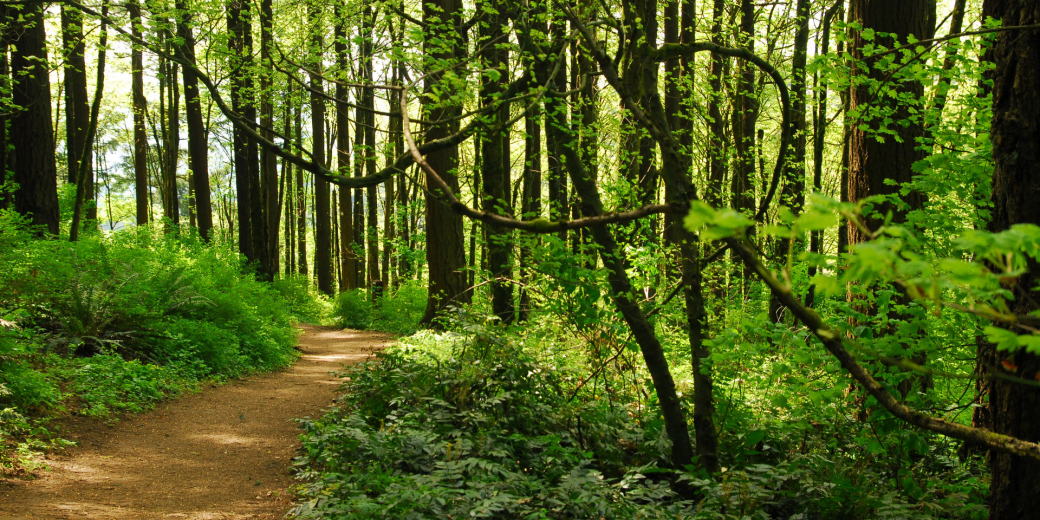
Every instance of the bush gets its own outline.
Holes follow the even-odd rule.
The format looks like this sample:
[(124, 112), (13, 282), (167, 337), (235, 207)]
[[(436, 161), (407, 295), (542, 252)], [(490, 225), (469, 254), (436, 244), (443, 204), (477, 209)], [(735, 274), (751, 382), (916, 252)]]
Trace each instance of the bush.
[(393, 292), (389, 293), (372, 308), (372, 329), (404, 336), (414, 334), (419, 328), (419, 323), (423, 316), (427, 303), (427, 287), (415, 281), (408, 281)]
[(298, 462), (302, 478), (312, 481), (303, 487), (303, 501), (292, 513), (305, 518), (550, 518), (585, 519), (675, 518), (690, 506), (676, 498), (666, 483), (634, 474), (622, 479), (605, 478), (602, 464), (588, 448), (607, 439), (592, 439), (599, 428), (587, 428), (576, 436), (572, 426), (578, 407), (569, 405), (562, 387), (566, 374), (537, 363), (527, 353), (501, 338), (479, 334), (466, 337), (424, 335), (426, 339), (455, 345), (445, 357), (404, 344), (381, 352), (379, 361), (351, 368), (342, 408), (317, 421), (305, 421), (304, 455)]
[[(147, 226), (123, 230), (108, 235), (90, 234), (75, 242), (33, 239), (24, 219), (8, 210), (0, 210), (0, 341), (0, 407), (33, 421), (60, 411), (75, 398), (82, 413), (99, 417), (147, 409), (160, 399), (179, 393), (204, 377), (225, 378), (256, 370), (267, 370), (285, 366), (296, 357), (294, 319), (323, 319), (329, 306), (299, 279), (270, 284), (258, 282), (229, 243), (206, 244), (189, 232), (177, 237)], [(21, 429), (19, 435), (35, 435), (32, 430)]]
[(372, 329), (399, 335), (411, 335), (419, 329), (419, 323), (425, 311), (427, 295), (426, 287), (414, 281), (409, 281), (395, 290), (389, 291), (373, 305), (369, 291), (357, 289), (340, 293), (336, 298), (332, 312), (338, 327), (362, 330)]
[(333, 311), (338, 327), (362, 330), (368, 329), (372, 321), (372, 307), (366, 291), (358, 289), (342, 292), (336, 297)]

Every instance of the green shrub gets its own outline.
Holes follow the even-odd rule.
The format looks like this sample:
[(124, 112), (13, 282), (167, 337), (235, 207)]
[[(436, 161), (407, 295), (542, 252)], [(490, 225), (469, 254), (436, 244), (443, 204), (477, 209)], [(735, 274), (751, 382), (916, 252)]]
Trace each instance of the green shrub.
[(25, 409), (42, 409), (54, 406), (60, 401), (60, 392), (56, 385), (44, 374), (19, 362), (9, 361), (0, 363), (0, 384), (5, 388), (5, 392), (0, 393), (0, 405), (6, 404)]
[[(165, 365), (178, 367), (200, 377), (216, 374), (231, 376), (241, 373), (248, 365), (249, 360), (239, 352), (239, 341), (236, 335), (210, 322), (177, 318), (173, 318), (163, 326), (166, 337), (161, 341), (157, 342), (158, 346), (156, 359)], [(195, 365), (196, 360), (201, 366)]]
[(180, 394), (187, 386), (175, 370), (151, 364), (144, 364), (136, 360), (128, 361), (117, 355), (109, 354), (100, 354), (91, 357), (57, 361), (55, 372), (68, 382), (70, 391), (81, 401), (80, 414), (95, 417), (106, 417), (113, 413), (126, 412), (140, 412), (152, 408), (159, 400)]
[(409, 281), (381, 298), (377, 305), (372, 306), (372, 320), (371, 328), (382, 331), (404, 336), (414, 334), (419, 328), (419, 323), (424, 314), (427, 303), (427, 287), (415, 281)]
[(604, 467), (589, 447), (607, 440), (590, 438), (603, 429), (587, 428), (578, 436), (573, 428), (577, 407), (568, 405), (562, 386), (566, 374), (535, 362), (527, 353), (502, 338), (481, 334), (463, 336), (426, 334), (425, 341), (453, 344), (448, 356), (440, 356), (405, 344), (382, 352), (379, 361), (351, 368), (342, 408), (317, 421), (305, 421), (304, 454), (298, 464), (309, 483), (303, 487), (304, 500), (292, 513), (307, 518), (369, 519), (374, 518), (532, 518), (587, 519), (674, 518), (689, 510), (689, 505), (676, 498), (666, 482), (633, 474), (623, 479), (605, 478)]
[(336, 298), (333, 312), (338, 326), (345, 328), (364, 330), (369, 328), (372, 322), (372, 306), (366, 291), (360, 289), (356, 289), (339, 293)]

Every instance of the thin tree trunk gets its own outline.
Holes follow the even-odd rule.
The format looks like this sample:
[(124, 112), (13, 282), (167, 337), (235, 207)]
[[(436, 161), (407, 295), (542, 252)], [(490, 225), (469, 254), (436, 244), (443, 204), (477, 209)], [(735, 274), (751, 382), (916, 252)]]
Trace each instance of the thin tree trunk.
[(85, 60), (85, 44), (83, 30), (83, 14), (78, 10), (62, 5), (61, 10), (62, 36), (65, 57), (64, 72), (64, 81), (66, 129), (66, 143), (68, 183), (79, 184), (81, 177), (85, 179), (90, 177), (91, 157), (80, 157), (85, 144), (90, 109), (87, 88), (87, 80)]
[[(813, 134), (813, 190), (817, 193), (822, 193), (823, 151), (826, 145), (825, 141), (827, 126), (829, 119), (828, 115), (827, 96), (828, 86), (815, 72), (816, 106), (814, 111)], [(829, 48), (831, 23), (833, 18), (843, 6), (844, 0), (837, 0), (824, 14), (821, 31), (822, 35), (821, 55), (827, 55)], [(822, 254), (823, 240), (823, 230), (811, 232), (810, 239), (810, 252), (817, 254)], [(809, 287), (806, 297), (806, 307), (814, 306), (815, 292), (815, 283)], [(808, 277), (811, 281), (817, 273), (817, 268), (814, 263), (808, 267)]]
[[(316, 4), (312, 3), (307, 7), (311, 34), (311, 62), (312, 72), (310, 76), (311, 88), (310, 102), (311, 112), (312, 159), (317, 165), (325, 166), (325, 108), (323, 95), (324, 89), (323, 84), (320, 53), (323, 48), (323, 42), (320, 9)], [(315, 250), (315, 269), (319, 291), (329, 295), (333, 295), (333, 287), (331, 253), (332, 248), (330, 202), (329, 182), (315, 175), (313, 180), (314, 184)]]
[[(498, 109), (491, 113), (488, 133), (482, 142), (481, 173), (483, 187), (482, 208), (486, 212), (508, 215), (513, 214), (509, 198), (510, 175), (509, 130), (503, 127), (509, 118), (509, 103), (503, 103)], [(515, 312), (513, 298), (512, 267), (513, 231), (486, 224), (484, 228), (488, 253), (488, 268), (491, 277), (492, 311), (502, 323), (512, 323)], [(498, 77), (493, 79), (485, 76), (480, 93), (481, 99), (486, 103), (493, 102), (501, 96), (509, 76), (508, 51), (493, 43), (505, 38), (502, 29), (506, 21), (504, 13), (494, 10), (490, 4), (482, 2), (478, 9), (486, 9), (481, 15), (485, 22), (480, 24), (483, 47), (483, 66), (499, 71)]]
[[(302, 168), (296, 168), (296, 217), (298, 252), (298, 272), (304, 276), (308, 275), (307, 246), (307, 238), (306, 187), (304, 181), (304, 172)], [(295, 136), (298, 149), (303, 149), (302, 114), (302, 108), (296, 106), (294, 113)]]
[[(342, 274), (340, 291), (350, 290), (358, 288), (356, 255), (353, 249), (354, 233), (354, 223), (352, 211), (351, 189), (342, 187), (339, 191), (339, 220), (340, 246), (338, 250)], [(337, 83), (335, 91), (336, 98), (337, 134), (337, 171), (344, 176), (350, 176), (350, 148), (349, 105), (347, 101), (350, 88), (342, 83)], [(345, 71), (350, 70), (351, 62), (347, 45), (347, 22), (342, 5), (337, 4), (335, 10), (335, 50), (340, 70)]]
[[(373, 81), (373, 43), (374, 15), (371, 6), (367, 6), (363, 15), (362, 28), (363, 34), (362, 55), (363, 79), (366, 86), (362, 88), (362, 104), (365, 108), (365, 125), (364, 129), (365, 149), (365, 168), (367, 176), (376, 174), (375, 117), (374, 89), (371, 85)], [(370, 186), (366, 189), (367, 223), (366, 227), (367, 261), (367, 285), (371, 286), (380, 277), (379, 262), (379, 250), (377, 208), (378, 202), (376, 186)]]
[[(191, 171), (191, 185), (193, 189), (196, 221), (200, 236), (207, 242), (212, 242), (213, 217), (208, 165), (208, 138), (204, 123), (197, 74), (189, 67), (182, 67), (182, 74), (184, 85), (185, 107), (185, 118), (187, 123), (189, 164)], [(184, 0), (180, 0), (175, 4), (179, 15), (177, 30), (180, 41), (179, 51), (182, 57), (192, 64), (196, 63), (194, 35), (191, 28), (192, 14)]]
[[(132, 92), (133, 115), (134, 155), (133, 159), (134, 167), (136, 211), (136, 222), (138, 226), (144, 226), (149, 222), (151, 210), (149, 200), (147, 165), (147, 137), (145, 125), (145, 117), (147, 109), (147, 101), (144, 95), (143, 72), (143, 58), (141, 48), (133, 44), (131, 52)], [(132, 37), (142, 38), (141, 29), (143, 24), (138, 0), (130, 0), (126, 5), (130, 17)]]
[[(809, 32), (809, 0), (797, 0), (795, 13), (797, 27), (795, 37), (791, 81), (791, 119), (792, 145), (790, 150), (780, 151), (788, 155), (780, 196), (780, 204), (790, 209), (794, 215), (800, 215), (805, 203), (806, 120), (807, 92), (806, 69)], [(780, 265), (786, 265), (789, 254), (795, 257), (804, 249), (804, 243), (801, 239), (792, 241), (782, 237), (777, 240), (777, 260)], [(775, 323), (779, 323), (783, 314), (783, 307), (777, 297), (771, 296), (769, 304), (769, 317)]]
[[(107, 44), (107, 18), (110, 4), (106, 1), (102, 8), (102, 18), (99, 39), (99, 47), (97, 65), (97, 78), (95, 95), (89, 113), (86, 131), (82, 144), (82, 148), (76, 155), (80, 157), (91, 157), (93, 153), (93, 145), (96, 135), (101, 101), (103, 94)], [(73, 212), (73, 217), (70, 229), (70, 241), (77, 241), (83, 209), (88, 189), (92, 190), (93, 170), (80, 168), (80, 178), (77, 184)], [(96, 211), (94, 218), (89, 220), (96, 221)], [(81, 160), (81, 166), (87, 162)]]
[[(260, 178), (263, 206), (263, 215), (266, 220), (267, 273), (272, 277), (279, 271), (279, 244), (278, 235), (280, 211), (277, 197), (278, 189), (277, 158), (275, 153), (263, 147), (260, 151)], [(272, 0), (260, 0), (261, 57), (260, 78), (260, 120), (263, 127), (260, 132), (265, 139), (274, 142), (274, 109), (271, 98), (273, 94), (271, 48), (273, 37), (272, 31), (273, 19)]]

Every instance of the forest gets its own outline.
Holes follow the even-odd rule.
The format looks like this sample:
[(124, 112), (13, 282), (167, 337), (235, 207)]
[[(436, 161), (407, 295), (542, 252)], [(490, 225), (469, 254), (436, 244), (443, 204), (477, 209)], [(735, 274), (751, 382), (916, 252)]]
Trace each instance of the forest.
[(111, 421), (215, 381), (280, 369), (294, 363), (297, 322), (382, 331), (398, 339), (373, 360), (343, 369), (343, 396), (324, 416), (302, 420), (294, 518), (987, 518), (1036, 519), (1040, 482), (1040, 32), (1040, 5), (1032, 0), (423, 0), (53, 0), (0, 0), (0, 475), (32, 475), (42, 454), (66, 446), (56, 418), (71, 414)]

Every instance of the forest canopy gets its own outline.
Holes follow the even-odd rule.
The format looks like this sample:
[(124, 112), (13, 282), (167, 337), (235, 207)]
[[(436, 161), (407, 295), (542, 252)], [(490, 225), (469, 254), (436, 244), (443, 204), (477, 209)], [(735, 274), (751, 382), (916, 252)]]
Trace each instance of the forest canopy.
[[(1040, 9), (1029, 0), (792, 0), (784, 2), (664, 0), (557, 2), (549, 0), (306, 1), (0, 1), (0, 243), (0, 261), (22, 275), (0, 279), (0, 349), (0, 362), (29, 369), (45, 349), (30, 337), (57, 331), (95, 349), (67, 348), (67, 355), (115, 355), (163, 366), (195, 356), (201, 376), (270, 368), (288, 362), (288, 318), (320, 319), (327, 299), (340, 326), (417, 334), (354, 377), (350, 402), (327, 418), (309, 424), (310, 510), (356, 514), (415, 483), (399, 481), (369, 490), (375, 466), (347, 463), (352, 456), (440, 489), (408, 503), (419, 517), (477, 512), (520, 519), (683, 514), (833, 517), (913, 516), (1031, 518), (1040, 482), (1040, 313), (1034, 277), (1040, 275)], [(151, 276), (169, 291), (214, 287), (214, 275), (245, 291), (269, 338), (248, 338), (242, 315), (213, 323), (197, 309), (163, 308), (104, 323), (105, 336), (70, 332), (61, 307), (85, 282), (66, 271), (53, 297), (41, 297), (20, 278), (49, 268), (46, 250), (106, 259), (89, 283), (101, 293), (126, 296), (123, 285)], [(450, 460), (483, 460), (482, 473), (379, 455), (406, 452), (414, 438), (378, 438), (385, 421), (399, 421)], [(240, 347), (226, 360), (218, 345), (195, 346), (186, 319), (201, 320)], [(457, 478), (490, 486), (485, 503), (446, 491)], [(146, 329), (194, 354), (157, 353), (144, 335), (124, 333)], [(16, 403), (15, 377), (1, 375), (0, 402)], [(554, 506), (586, 495), (597, 507)], [(129, 268), (135, 246), (150, 269)]]

